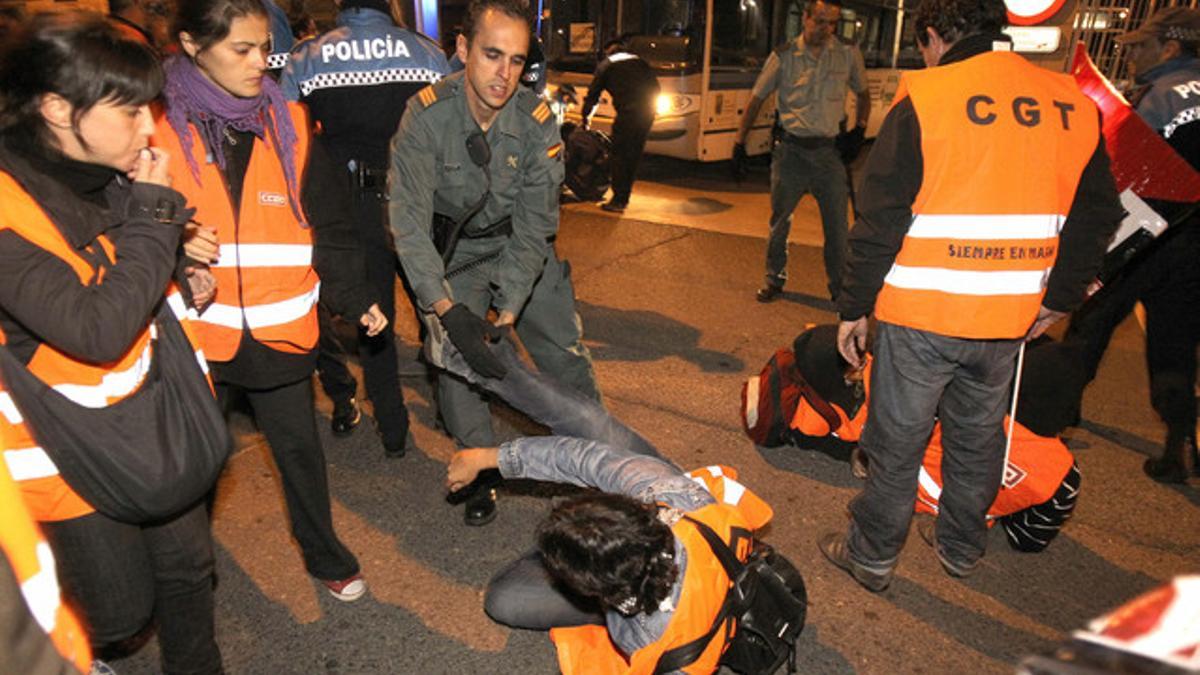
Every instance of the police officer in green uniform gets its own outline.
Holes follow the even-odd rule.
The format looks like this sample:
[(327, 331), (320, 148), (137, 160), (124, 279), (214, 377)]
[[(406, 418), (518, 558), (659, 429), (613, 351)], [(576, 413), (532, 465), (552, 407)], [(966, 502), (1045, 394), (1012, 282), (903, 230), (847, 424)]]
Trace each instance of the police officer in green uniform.
[[(556, 257), (553, 245), (559, 222), (559, 190), (563, 175), (561, 140), (556, 121), (545, 103), (518, 83), (529, 48), (532, 16), (525, 0), (472, 0), (456, 50), (466, 69), (412, 96), (391, 146), (389, 177), (389, 213), (398, 255), (428, 327), (426, 354), (432, 364), (441, 365), (443, 349), (456, 349), (478, 375), (501, 379), (506, 372), (484, 344), (503, 326), (512, 325), (539, 368), (585, 396), (600, 400), (589, 353), (583, 343), (567, 264)], [(463, 447), (495, 446), (487, 404), (466, 382), (444, 372), (439, 374), (438, 405), (447, 429)], [(480, 526), (494, 518), (494, 492), (481, 488), (467, 502), (466, 523)], [(497, 313), (493, 324), (484, 319), (490, 309)]]

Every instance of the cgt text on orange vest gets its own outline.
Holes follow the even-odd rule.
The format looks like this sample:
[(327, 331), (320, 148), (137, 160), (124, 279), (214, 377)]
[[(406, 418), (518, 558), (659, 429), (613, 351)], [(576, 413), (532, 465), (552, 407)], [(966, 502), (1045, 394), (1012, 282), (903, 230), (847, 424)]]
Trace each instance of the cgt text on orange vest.
[[(966, 100), (966, 115), (972, 123), (982, 126), (990, 125), (998, 119), (997, 109), (1002, 109), (994, 98), (984, 94), (976, 94)], [(1009, 107), (1012, 117), (1020, 126), (1035, 127), (1041, 125), (1043, 106), (1036, 98), (1025, 96), (1018, 96), (1013, 99)], [(1070, 130), (1070, 114), (1076, 109), (1072, 103), (1052, 100), (1050, 105), (1057, 110), (1062, 130)]]

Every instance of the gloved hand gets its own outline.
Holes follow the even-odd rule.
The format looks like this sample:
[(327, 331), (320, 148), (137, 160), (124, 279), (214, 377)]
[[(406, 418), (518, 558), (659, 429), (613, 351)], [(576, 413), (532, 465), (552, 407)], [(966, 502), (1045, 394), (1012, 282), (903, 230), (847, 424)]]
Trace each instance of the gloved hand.
[(742, 180), (748, 174), (748, 158), (745, 148), (744, 143), (735, 143), (733, 149), (731, 171), (734, 179), (738, 181)]
[(455, 304), (441, 316), (440, 320), (454, 346), (458, 349), (470, 367), (477, 373), (488, 378), (501, 379), (506, 375), (507, 369), (491, 352), (485, 343), (499, 339), (504, 332), (486, 320), (473, 314), (465, 305)]
[(859, 155), (865, 142), (865, 129), (860, 126), (856, 126), (852, 129), (838, 134), (835, 140), (835, 145), (844, 164), (851, 164)]

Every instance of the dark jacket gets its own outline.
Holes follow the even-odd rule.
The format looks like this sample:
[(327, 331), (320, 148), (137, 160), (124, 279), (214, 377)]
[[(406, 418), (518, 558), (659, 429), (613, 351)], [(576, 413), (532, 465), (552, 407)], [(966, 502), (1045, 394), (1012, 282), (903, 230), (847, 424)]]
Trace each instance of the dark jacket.
[(598, 66), (583, 103), (582, 114), (584, 118), (588, 117), (598, 101), (602, 91), (607, 90), (611, 96), (612, 104), (618, 115), (640, 116), (653, 117), (659, 88), (657, 77), (648, 63), (643, 59), (631, 53), (622, 51), (612, 55), (602, 61)]

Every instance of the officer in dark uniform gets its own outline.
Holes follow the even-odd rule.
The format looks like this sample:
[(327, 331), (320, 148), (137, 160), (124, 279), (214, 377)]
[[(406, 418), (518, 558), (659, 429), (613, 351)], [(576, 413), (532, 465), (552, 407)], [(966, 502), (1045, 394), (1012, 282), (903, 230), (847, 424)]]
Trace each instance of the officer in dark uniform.
[[(352, 189), (354, 217), (366, 257), (368, 276), (383, 298), (393, 298), (397, 268), (394, 250), (385, 221), (387, 147), (410, 96), (448, 73), (447, 61), (436, 44), (424, 36), (394, 25), (386, 0), (342, 0), (336, 28), (300, 45), (292, 55), (281, 82), (287, 97), (304, 102), (322, 128), (327, 148), (335, 162), (344, 168)], [(408, 436), (408, 416), (399, 382), (394, 334), (389, 331), (375, 337), (359, 334), (359, 352), (366, 386), (388, 457), (403, 456)], [(322, 325), (319, 367), (322, 385), (335, 404), (332, 423), (335, 434), (349, 433), (360, 415), (353, 398), (357, 385), (344, 364), (344, 352), (327, 320)], [(395, 302), (381, 303), (390, 324), (394, 326)]]
[(655, 114), (657, 97), (660, 89), (657, 77), (647, 62), (629, 51), (624, 40), (615, 39), (605, 45), (606, 58), (598, 65), (583, 103), (582, 113), (582, 127), (587, 129), (589, 118), (603, 91), (607, 90), (610, 94), (616, 114), (612, 129), (613, 156), (612, 161), (612, 175), (613, 197), (600, 208), (607, 211), (621, 213), (627, 207), (636, 173)]
[(289, 55), (295, 43), (287, 13), (272, 0), (262, 0), (262, 3), (267, 10), (271, 35), (271, 51), (267, 59), (267, 70), (277, 79), (288, 62)]
[[(1146, 356), (1150, 375), (1151, 403), (1168, 429), (1162, 456), (1146, 460), (1143, 470), (1154, 480), (1167, 483), (1186, 483), (1191, 463), (1191, 475), (1200, 476), (1200, 459), (1196, 447), (1197, 404), (1195, 395), (1198, 345), (1200, 338), (1200, 250), (1200, 216), (1194, 215), (1180, 223), (1174, 224), (1142, 253), (1137, 256), (1073, 317), (1065, 342), (1082, 346), (1088, 381), (1093, 378), (1115, 328), (1126, 318), (1139, 301), (1146, 309)], [(1116, 38), (1128, 50), (1127, 63), (1137, 86), (1130, 99), (1138, 114), (1165, 139), (1180, 156), (1200, 171), (1200, 10), (1176, 7), (1161, 9), (1141, 27)]]
[[(411, 99), (391, 147), (389, 214), (397, 251), (428, 328), (426, 356), (433, 365), (441, 365), (444, 350), (457, 349), (476, 373), (489, 378), (504, 378), (505, 370), (483, 343), (501, 327), (512, 325), (540, 370), (587, 397), (599, 399), (588, 350), (583, 344), (567, 264), (556, 257), (553, 246), (559, 220), (558, 196), (563, 175), (559, 129), (547, 104), (518, 83), (528, 54), (531, 19), (525, 0), (472, 0), (456, 48), (466, 70), (447, 77)], [(443, 372), (439, 377), (438, 404), (448, 431), (465, 447), (482, 447), (495, 445), (488, 406), (466, 382)], [(480, 526), (494, 518), (493, 491), (484, 488), (467, 502), (466, 522)], [(491, 309), (497, 314), (494, 324), (483, 318)]]

